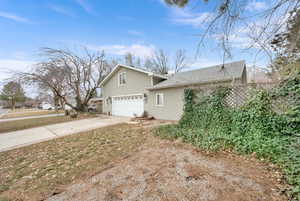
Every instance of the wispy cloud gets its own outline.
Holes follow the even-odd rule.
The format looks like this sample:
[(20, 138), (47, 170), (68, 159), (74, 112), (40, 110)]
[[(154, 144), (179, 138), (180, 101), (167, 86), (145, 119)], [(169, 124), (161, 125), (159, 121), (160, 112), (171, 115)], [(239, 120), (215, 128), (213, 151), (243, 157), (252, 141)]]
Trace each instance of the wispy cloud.
[(273, 36), (276, 32), (281, 32), (285, 30), (286, 29), (286, 25), (289, 15), (287, 12), (286, 14), (275, 16), (269, 21), (263, 20), (253, 20), (252, 22), (248, 22), (248, 26), (238, 27), (232, 31), (232, 32), (229, 36), (229, 40), (231, 43), (233, 47), (242, 48), (262, 48), (262, 46), (266, 49), (271, 48), (270, 46)]
[(171, 21), (176, 24), (179, 24), (190, 25), (194, 27), (199, 28), (203, 27), (204, 25), (212, 20), (214, 16), (214, 14), (209, 12), (203, 12), (197, 13), (193, 12), (188, 9), (171, 8)]
[(76, 16), (73, 12), (66, 8), (58, 5), (56, 5), (52, 4), (48, 6), (50, 9), (60, 14), (71, 17), (75, 17)]
[(89, 4), (87, 0), (75, 0), (86, 12), (92, 15), (95, 15), (96, 14), (93, 9), (91, 5)]
[(32, 23), (29, 19), (19, 16), (13, 13), (11, 13), (0, 11), (0, 17), (4, 18), (18, 22), (27, 23)]
[(118, 45), (107, 45), (103, 46), (87, 45), (88, 48), (94, 50), (100, 51), (104, 50), (105, 52), (109, 54), (122, 56), (129, 52), (138, 57), (140, 57), (144, 58), (149, 57), (153, 55), (155, 51), (155, 46), (153, 45), (131, 44), (133, 45), (120, 45), (116, 44)]
[(211, 38), (216, 40), (218, 41), (223, 40), (224, 37), (227, 37), (229, 42), (231, 46), (235, 48), (244, 49), (252, 47), (253, 48), (257, 48), (259, 47), (257, 43), (253, 40), (252, 40), (250, 36), (251, 32), (250, 33), (249, 28), (245, 29), (238, 29), (237, 27), (233, 33), (227, 36), (224, 36), (224, 34), (215, 34), (211, 35)]
[(128, 30), (128, 34), (135, 36), (143, 36), (144, 34), (145, 33), (135, 30)]
[(13, 72), (22, 71), (26, 71), (30, 70), (31, 66), (34, 62), (32, 61), (23, 60), (13, 59), (0, 59), (0, 80), (4, 80), (10, 77)]
[(256, 0), (249, 2), (247, 6), (246, 5), (246, 10), (251, 11), (259, 11), (267, 9), (268, 7), (266, 3), (267, 2), (261, 1), (254, 1)]

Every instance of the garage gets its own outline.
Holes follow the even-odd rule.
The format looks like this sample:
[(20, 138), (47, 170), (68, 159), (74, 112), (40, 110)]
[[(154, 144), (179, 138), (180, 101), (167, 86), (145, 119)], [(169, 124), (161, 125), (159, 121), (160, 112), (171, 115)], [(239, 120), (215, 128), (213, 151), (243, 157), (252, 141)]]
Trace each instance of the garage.
[(112, 115), (119, 116), (124, 116), (131, 117), (138, 116), (142, 116), (144, 112), (144, 96), (141, 94), (137, 94), (139, 95), (132, 95), (120, 96), (116, 96), (112, 97)]

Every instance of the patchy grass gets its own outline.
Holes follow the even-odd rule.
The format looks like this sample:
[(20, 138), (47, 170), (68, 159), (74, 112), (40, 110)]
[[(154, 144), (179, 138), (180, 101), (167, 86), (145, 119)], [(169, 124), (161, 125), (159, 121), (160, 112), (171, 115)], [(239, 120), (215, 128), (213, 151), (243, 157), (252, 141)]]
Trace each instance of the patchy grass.
[(46, 117), (31, 119), (27, 119), (12, 121), (4, 122), (0, 122), (0, 133), (15, 131), (24, 129), (42, 126), (52, 124), (65, 122), (83, 119), (88, 118), (95, 117), (95, 115), (89, 114), (81, 114), (76, 118), (72, 118), (69, 116), (60, 116), (50, 117)]
[(103, 170), (108, 163), (121, 157), (128, 156), (129, 153), (137, 151), (138, 147), (145, 141), (145, 134), (147, 131), (137, 126), (124, 124), (121, 124), (82, 133), (53, 140), (6, 152), (0, 153), (0, 200), (40, 200), (62, 191), (64, 186), (78, 180), (87, 178)]
[(21, 117), (38, 116), (42, 115), (55, 114), (62, 113), (65, 111), (61, 111), (45, 110), (24, 110), (18, 111), (20, 110), (14, 110), (16, 111), (11, 111), (7, 113), (7, 114), (0, 118), (1, 119), (16, 118)]

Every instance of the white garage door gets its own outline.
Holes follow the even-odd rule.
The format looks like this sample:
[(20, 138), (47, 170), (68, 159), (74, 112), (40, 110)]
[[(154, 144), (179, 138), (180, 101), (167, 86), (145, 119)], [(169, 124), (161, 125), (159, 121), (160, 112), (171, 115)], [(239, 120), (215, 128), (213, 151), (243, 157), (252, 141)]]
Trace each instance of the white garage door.
[(144, 104), (143, 95), (128, 95), (124, 96), (112, 97), (112, 115), (119, 116), (124, 116), (131, 117), (138, 116), (142, 116), (144, 112)]

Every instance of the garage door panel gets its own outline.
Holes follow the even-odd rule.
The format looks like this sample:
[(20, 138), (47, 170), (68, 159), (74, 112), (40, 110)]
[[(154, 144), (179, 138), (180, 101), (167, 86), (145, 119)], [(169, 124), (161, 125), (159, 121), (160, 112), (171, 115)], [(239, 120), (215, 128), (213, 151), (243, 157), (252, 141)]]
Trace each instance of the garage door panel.
[(133, 117), (136, 115), (137, 116), (142, 116), (144, 112), (144, 103), (143, 96), (141, 95), (129, 95), (131, 96), (127, 96), (113, 97), (112, 102), (112, 115), (120, 116), (124, 116)]

